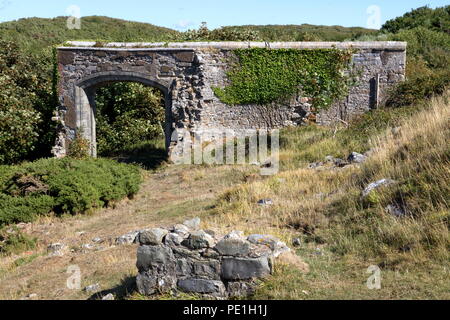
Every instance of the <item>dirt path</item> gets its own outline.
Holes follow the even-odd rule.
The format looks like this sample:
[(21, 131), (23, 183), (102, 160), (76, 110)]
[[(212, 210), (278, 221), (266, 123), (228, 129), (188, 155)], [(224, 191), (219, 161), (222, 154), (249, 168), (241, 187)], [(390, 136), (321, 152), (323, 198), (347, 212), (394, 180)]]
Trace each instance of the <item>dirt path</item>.
[[(114, 241), (117, 237), (132, 231), (155, 226), (168, 226), (182, 222), (188, 218), (203, 215), (214, 202), (215, 196), (232, 184), (242, 182), (250, 168), (241, 167), (219, 167), (215, 168), (170, 166), (156, 173), (147, 173), (140, 191), (133, 200), (125, 200), (112, 209), (103, 209), (89, 215), (59, 218), (51, 217), (43, 218), (36, 222), (22, 226), (25, 233), (38, 239), (38, 246), (35, 250), (12, 257), (0, 258), (0, 299), (20, 299), (31, 295), (38, 299), (88, 299), (92, 294), (81, 291), (67, 288), (68, 270), (69, 266), (76, 266), (81, 272), (81, 288), (97, 283), (107, 292), (113, 291), (118, 296), (125, 295), (132, 285), (136, 270), (135, 263), (136, 245), (115, 246)], [(52, 257), (47, 254), (47, 246), (54, 243), (62, 243), (68, 247), (68, 252), (61, 257)]]

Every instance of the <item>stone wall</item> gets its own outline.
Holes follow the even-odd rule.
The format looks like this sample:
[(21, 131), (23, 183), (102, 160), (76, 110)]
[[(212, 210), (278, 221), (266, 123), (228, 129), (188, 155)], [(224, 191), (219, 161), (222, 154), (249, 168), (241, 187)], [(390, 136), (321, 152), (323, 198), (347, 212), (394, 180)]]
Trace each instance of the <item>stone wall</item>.
[(308, 97), (297, 97), (285, 105), (263, 106), (255, 105), (229, 106), (223, 103), (213, 94), (212, 86), (222, 87), (226, 85), (227, 58), (235, 48), (257, 47), (310, 49), (331, 48), (345, 49), (354, 48), (353, 65), (360, 74), (358, 84), (351, 88), (348, 97), (332, 106), (328, 111), (320, 113), (317, 118), (318, 124), (328, 124), (340, 119), (346, 121), (377, 106), (383, 101), (387, 89), (396, 83), (403, 80), (405, 76), (406, 42), (349, 42), (337, 43), (329, 42), (259, 43), (236, 42), (206, 43), (179, 43), (161, 44), (111, 43), (102, 48), (93, 47), (96, 43), (73, 42), (74, 47), (58, 47), (59, 91), (60, 106), (55, 120), (59, 122), (59, 137), (53, 153), (57, 156), (65, 156), (68, 144), (74, 139), (76, 130), (82, 128), (85, 136), (92, 143), (92, 155), (96, 156), (95, 115), (95, 91), (99, 86), (118, 81), (134, 81), (158, 88), (164, 93), (166, 104), (166, 145), (170, 151), (178, 142), (175, 133), (178, 129), (186, 129), (194, 133), (200, 133), (210, 129), (251, 129), (274, 128), (301, 124), (308, 115), (310, 106)]
[(253, 294), (257, 284), (255, 280), (269, 276), (272, 272), (273, 259), (281, 254), (290, 250), (285, 244), (272, 236), (262, 235), (251, 235), (247, 238), (240, 232), (234, 231), (225, 236), (220, 237), (213, 232), (200, 230), (200, 219), (196, 218), (168, 229), (157, 228), (141, 231), (136, 238), (140, 245), (137, 252), (137, 266), (139, 273), (137, 277), (137, 287), (139, 292), (144, 295), (151, 295), (159, 293), (175, 293), (179, 291), (218, 298), (227, 298), (247, 296)]

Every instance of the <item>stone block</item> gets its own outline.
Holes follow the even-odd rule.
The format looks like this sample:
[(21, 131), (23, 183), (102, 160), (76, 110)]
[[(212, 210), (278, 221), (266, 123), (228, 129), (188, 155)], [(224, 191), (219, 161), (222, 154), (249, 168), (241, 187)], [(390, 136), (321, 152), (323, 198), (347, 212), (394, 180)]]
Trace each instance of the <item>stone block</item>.
[(215, 280), (195, 279), (183, 279), (178, 281), (178, 286), (182, 291), (191, 293), (210, 294), (216, 294), (223, 295), (226, 290), (224, 284), (220, 281)]
[(269, 259), (267, 257), (253, 258), (231, 258), (225, 257), (222, 261), (221, 274), (222, 278), (226, 280), (246, 280), (248, 279), (265, 277), (271, 273), (271, 267), (269, 263)]

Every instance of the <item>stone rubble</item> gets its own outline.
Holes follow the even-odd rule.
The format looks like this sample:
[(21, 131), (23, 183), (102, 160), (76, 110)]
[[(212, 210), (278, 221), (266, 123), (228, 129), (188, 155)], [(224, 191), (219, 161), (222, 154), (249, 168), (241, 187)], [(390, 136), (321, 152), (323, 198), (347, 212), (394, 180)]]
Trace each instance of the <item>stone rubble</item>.
[(285, 244), (273, 236), (265, 235), (251, 235), (247, 238), (241, 231), (232, 231), (227, 235), (219, 237), (210, 231), (200, 230), (200, 219), (196, 218), (185, 222), (183, 226), (178, 224), (170, 229), (152, 229), (151, 234), (158, 234), (157, 241), (149, 241), (149, 231), (143, 231), (138, 234), (139, 246), (137, 252), (137, 266), (139, 273), (136, 280), (138, 291), (144, 295), (151, 295), (159, 293), (175, 293), (179, 291), (199, 294), (220, 299), (247, 296), (253, 293), (257, 284), (256, 279), (266, 277), (272, 273), (273, 259), (283, 253), (291, 250)]

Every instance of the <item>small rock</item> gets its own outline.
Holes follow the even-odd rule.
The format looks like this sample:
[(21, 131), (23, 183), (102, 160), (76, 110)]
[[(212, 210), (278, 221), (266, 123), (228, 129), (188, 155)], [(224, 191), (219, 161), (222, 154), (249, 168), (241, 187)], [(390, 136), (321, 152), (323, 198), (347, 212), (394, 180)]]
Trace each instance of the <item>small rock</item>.
[(115, 298), (113, 294), (111, 293), (108, 294), (103, 297), (102, 296), (102, 300), (109, 301), (115, 300)]
[(35, 293), (34, 293), (27, 295), (27, 296), (20, 299), (21, 300), (38, 300), (38, 295)]
[(273, 201), (270, 199), (261, 199), (263, 200), (259, 200), (257, 203), (258, 205), (265, 206), (269, 206), (273, 205)]
[(232, 231), (223, 237), (223, 239), (245, 239), (244, 233), (242, 231), (238, 231), (234, 230)]
[(61, 243), (56, 243), (49, 245), (47, 248), (47, 250), (49, 254), (49, 256), (63, 256), (67, 251), (68, 253), (69, 248), (65, 245)]
[(98, 237), (93, 239), (92, 238), (92, 242), (96, 243), (100, 243), (104, 242), (104, 240)]
[(203, 231), (198, 231), (196, 232), (192, 232), (189, 237), (188, 239), (183, 240), (182, 245), (183, 245), (191, 249), (195, 250), (214, 247), (214, 240), (210, 235)]
[(396, 204), (390, 204), (385, 208), (386, 212), (387, 212), (392, 215), (396, 217), (403, 217), (407, 214), (406, 213), (404, 209), (404, 208)]
[(94, 293), (99, 292), (101, 288), (99, 284), (97, 283), (95, 284), (93, 284), (88, 286), (83, 289), (85, 292), (90, 293)]
[(75, 236), (82, 236), (86, 234), (86, 232), (85, 231), (82, 231), (74, 233), (77, 235)]
[(197, 217), (190, 220), (186, 220), (183, 224), (184, 225), (190, 229), (195, 231), (200, 229), (200, 226), (201, 222), (200, 218)]
[(365, 156), (361, 154), (356, 152), (353, 152), (349, 155), (348, 160), (351, 163), (362, 163), (367, 160), (366, 156)]
[(312, 163), (308, 165), (308, 168), (311, 169), (315, 169), (323, 166), (325, 164), (322, 162), (314, 162), (316, 163)]
[(366, 197), (374, 190), (384, 186), (388, 186), (393, 184), (397, 182), (396, 181), (389, 179), (382, 179), (375, 182), (369, 184), (364, 190), (362, 194), (363, 197)]
[(140, 231), (134, 231), (129, 233), (128, 233), (117, 238), (116, 237), (115, 243), (118, 245), (128, 245), (133, 243), (136, 242), (136, 239)]
[(251, 243), (258, 245), (263, 245), (267, 246), (272, 250), (273, 254), (274, 257), (278, 257), (281, 253), (285, 252), (290, 251), (290, 250), (284, 242), (282, 242), (277, 238), (273, 236), (269, 235), (266, 235), (254, 234), (249, 236), (247, 240)]
[(164, 244), (168, 246), (177, 246), (181, 245), (181, 244), (184, 239), (183, 237), (176, 233), (168, 233), (164, 239)]
[(92, 250), (94, 249), (94, 246), (91, 244), (86, 244), (82, 245), (82, 247), (83, 249)]
[(168, 234), (168, 230), (163, 229), (159, 228), (152, 228), (154, 229), (145, 230), (139, 233), (139, 234), (138, 238), (141, 245), (158, 245), (162, 244), (164, 237)]
[(186, 225), (180, 224), (178, 224), (174, 226), (171, 231), (185, 238), (189, 235), (190, 230), (189, 229)]
[(300, 246), (301, 246), (301, 239), (299, 238), (295, 238), (292, 240), (292, 244), (297, 247)]

